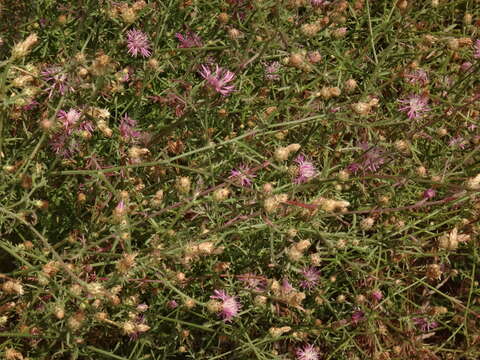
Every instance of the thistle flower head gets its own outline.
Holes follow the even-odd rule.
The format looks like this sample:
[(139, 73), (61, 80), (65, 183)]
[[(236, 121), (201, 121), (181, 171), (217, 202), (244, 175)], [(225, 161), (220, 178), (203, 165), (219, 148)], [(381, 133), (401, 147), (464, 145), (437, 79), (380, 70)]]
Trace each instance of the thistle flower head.
[[(373, 146), (366, 142), (362, 142), (357, 145), (365, 152), (362, 156), (362, 161), (360, 164), (356, 164), (363, 170), (365, 171), (376, 172), (385, 162), (384, 152), (385, 154), (384, 148)], [(355, 169), (352, 168), (351, 171), (354, 172)]]
[(224, 96), (228, 95), (235, 90), (235, 85), (226, 85), (230, 82), (235, 78), (235, 74), (232, 72), (215, 65), (215, 71), (212, 71), (208, 65), (201, 65), (200, 75), (204, 78), (208, 85), (212, 88), (217, 92)]
[(296, 358), (299, 360), (318, 360), (319, 358), (319, 354), (318, 352), (312, 344), (307, 344), (302, 348), (298, 348), (296, 351)]
[(320, 275), (319, 271), (314, 267), (306, 267), (301, 271), (301, 275), (305, 278), (300, 283), (300, 288), (310, 289), (314, 288), (318, 283), (318, 282)]
[(438, 323), (434, 321), (430, 321), (425, 318), (413, 318), (412, 320), (415, 325), (423, 332), (427, 332), (438, 327)]
[(175, 36), (178, 40), (180, 43), (178, 47), (181, 48), (202, 47), (203, 45), (202, 39), (195, 33), (190, 31), (183, 35), (180, 33), (176, 33)]
[(231, 170), (231, 174), (229, 178), (231, 179), (235, 179), (241, 186), (248, 187), (252, 185), (252, 178), (256, 177), (256, 176), (248, 166), (244, 165), (241, 165), (236, 169)]
[(435, 197), (436, 195), (436, 191), (434, 189), (430, 188), (424, 191), (422, 197), (425, 199), (431, 199)]
[(136, 29), (132, 29), (127, 32), (127, 43), (128, 53), (134, 57), (136, 57), (140, 54), (144, 58), (151, 56), (151, 44), (146, 33)]
[(61, 110), (58, 112), (57, 117), (62, 123), (64, 132), (69, 135), (72, 133), (74, 127), (80, 118), (81, 117), (81, 113), (75, 109), (70, 109), (68, 112)]
[(233, 317), (237, 316), (240, 309), (241, 305), (234, 296), (230, 296), (223, 290), (214, 290), (214, 295), (210, 296), (211, 299), (220, 300), (221, 302), (220, 308), (219, 315), (225, 322), (232, 322)]
[(400, 111), (407, 113), (409, 119), (411, 120), (421, 118), (424, 114), (430, 110), (428, 103), (428, 97), (424, 95), (417, 95), (413, 94), (406, 98), (398, 101), (404, 105), (399, 108)]
[(280, 79), (280, 76), (277, 74), (280, 67), (280, 63), (276, 61), (273, 62), (265, 65), (265, 78), (271, 81), (275, 81)]
[(138, 131), (134, 130), (135, 126), (137, 125), (137, 121), (129, 117), (127, 113), (121, 118), (120, 122), (119, 129), (121, 137), (126, 140), (133, 140), (139, 137), (140, 137), (141, 133)]
[(411, 83), (412, 84), (418, 84), (423, 86), (427, 84), (429, 80), (428, 75), (426, 71), (422, 69), (417, 69), (413, 71), (405, 74), (404, 76), (407, 82)]
[(58, 66), (49, 66), (44, 69), (41, 73), (43, 79), (49, 86), (44, 90), (49, 93), (48, 98), (51, 98), (53, 95), (58, 94), (62, 96), (70, 92), (74, 92), (74, 88), (69, 84), (69, 80), (68, 75), (64, 72), (62, 68)]
[(317, 171), (315, 167), (312, 162), (306, 160), (304, 155), (300, 155), (294, 160), (298, 165), (298, 176), (295, 178), (294, 183), (299, 184), (305, 183), (315, 176), (317, 175)]

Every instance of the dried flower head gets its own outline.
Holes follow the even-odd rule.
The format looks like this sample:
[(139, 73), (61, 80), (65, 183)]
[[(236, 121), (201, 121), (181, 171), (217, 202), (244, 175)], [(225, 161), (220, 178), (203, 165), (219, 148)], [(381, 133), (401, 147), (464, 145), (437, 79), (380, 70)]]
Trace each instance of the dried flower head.
[(28, 55), (31, 50), (31, 49), (38, 41), (38, 37), (35, 33), (31, 33), (23, 42), (18, 43), (13, 47), (12, 52), (11, 58), (14, 60), (20, 59)]

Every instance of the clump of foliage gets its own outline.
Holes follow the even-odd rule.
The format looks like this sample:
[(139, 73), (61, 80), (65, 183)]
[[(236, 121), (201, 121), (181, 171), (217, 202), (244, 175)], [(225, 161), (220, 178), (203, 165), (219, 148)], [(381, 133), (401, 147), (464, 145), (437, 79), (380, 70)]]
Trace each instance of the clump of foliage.
[(478, 359), (480, 355), (479, 228), (480, 212), (480, 4), (478, 0), (219, 0), (59, 1), (0, 2), (0, 354), (6, 359), (302, 359)]

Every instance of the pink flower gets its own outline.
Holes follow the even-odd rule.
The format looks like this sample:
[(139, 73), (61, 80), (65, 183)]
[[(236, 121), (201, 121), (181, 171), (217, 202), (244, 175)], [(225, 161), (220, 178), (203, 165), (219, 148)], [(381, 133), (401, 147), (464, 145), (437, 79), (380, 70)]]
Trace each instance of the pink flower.
[(304, 155), (300, 155), (294, 160), (298, 165), (298, 175), (296, 179), (295, 178), (294, 183), (299, 184), (305, 183), (318, 174), (317, 173), (315, 166), (310, 162), (305, 159)]
[(305, 280), (301, 281), (300, 283), (300, 287), (308, 289), (311, 289), (317, 285), (320, 275), (318, 270), (314, 267), (307, 267), (302, 270), (301, 273), (305, 279)]
[(128, 53), (133, 56), (137, 57), (139, 53), (142, 57), (147, 57), (151, 56), (151, 44), (146, 34), (136, 29), (132, 29), (127, 32), (127, 41)]
[(368, 171), (375, 172), (385, 163), (384, 153), (384, 149), (380, 147), (372, 146), (368, 142), (362, 142), (357, 145), (366, 152), (362, 156), (362, 162), (360, 166), (364, 171)]
[(281, 78), (280, 77), (277, 73), (280, 67), (280, 63), (275, 61), (267, 65), (265, 65), (265, 76), (268, 80), (273, 81), (279, 80)]
[(133, 130), (137, 124), (137, 121), (131, 118), (130, 118), (126, 113), (121, 119), (119, 127), (119, 130), (122, 137), (126, 140), (130, 140), (138, 138), (142, 134), (138, 131)]
[(310, 345), (306, 345), (302, 348), (297, 349), (296, 354), (297, 359), (300, 360), (318, 360), (319, 358), (319, 354), (318, 352), (313, 345), (309, 344)]
[(380, 301), (383, 297), (383, 293), (379, 290), (374, 290), (371, 295), (376, 301)]
[(65, 133), (69, 135), (73, 132), (73, 128), (80, 118), (82, 114), (78, 111), (74, 109), (71, 109), (67, 112), (63, 110), (60, 110), (57, 115), (58, 118), (62, 123)]
[(69, 85), (69, 80), (67, 75), (60, 66), (51, 66), (45, 68), (41, 73), (43, 80), (50, 86), (45, 89), (49, 94), (47, 98), (51, 98), (57, 91), (62, 96), (69, 92), (73, 92), (74, 88)]
[(412, 84), (419, 84), (424, 86), (428, 83), (429, 79), (428, 80), (428, 75), (426, 71), (422, 69), (417, 69), (409, 73), (405, 74), (406, 81)]
[(231, 172), (230, 179), (234, 179), (239, 182), (241, 186), (248, 187), (252, 185), (252, 178), (256, 177), (257, 176), (253, 173), (251, 169), (245, 165), (240, 165), (238, 169), (233, 169)]
[(436, 329), (434, 328), (438, 327), (438, 323), (434, 321), (431, 322), (424, 318), (413, 318), (412, 320), (415, 325), (420, 328), (421, 331), (424, 332), (430, 331), (432, 329)]
[(449, 141), (449, 146), (453, 147), (457, 146), (461, 149), (464, 150), (467, 144), (467, 143), (463, 137), (461, 136), (455, 136), (457, 137), (452, 137)]
[(289, 279), (284, 278), (282, 281), (281, 287), (280, 289), (283, 294), (287, 294), (295, 290), (293, 286), (292, 286), (288, 280)]
[(480, 39), (476, 40), (476, 41), (474, 45), (474, 52), (473, 57), (477, 59), (480, 59)]
[(355, 324), (363, 320), (364, 316), (364, 312), (360, 310), (355, 310), (352, 314), (351, 318), (353, 323)]
[(311, 5), (314, 7), (326, 6), (327, 5), (331, 2), (323, 0), (311, 0)]
[(426, 189), (423, 193), (423, 198), (426, 199), (431, 199), (436, 196), (436, 191), (434, 189), (430, 188), (428, 189)]
[(207, 65), (201, 65), (200, 75), (206, 80), (207, 84), (217, 92), (224, 96), (228, 95), (235, 90), (235, 85), (226, 85), (230, 82), (236, 77), (234, 73), (215, 65), (215, 70), (213, 73)]
[(174, 300), (171, 300), (167, 302), (167, 307), (170, 309), (174, 309), (178, 307), (178, 303)]
[(410, 120), (419, 118), (423, 116), (427, 112), (431, 109), (428, 106), (428, 97), (424, 95), (410, 95), (408, 98), (398, 101), (402, 104), (406, 104), (398, 109), (401, 111), (406, 112)]
[(473, 64), (471, 62), (467, 61), (463, 63), (462, 63), (460, 68), (462, 72), (467, 72), (472, 69)]
[(242, 305), (237, 301), (235, 297), (229, 295), (223, 290), (214, 290), (214, 295), (210, 296), (211, 299), (222, 300), (221, 309), (218, 315), (226, 322), (231, 322), (233, 317), (237, 316), (239, 311)]
[(175, 36), (179, 41), (180, 42), (179, 47), (180, 48), (203, 47), (203, 43), (201, 39), (196, 33), (190, 31), (183, 35), (180, 33), (176, 33)]
[(74, 138), (66, 134), (66, 133), (62, 131), (57, 133), (53, 134), (50, 140), (50, 146), (54, 153), (65, 158), (72, 158), (75, 153), (79, 151), (79, 145)]

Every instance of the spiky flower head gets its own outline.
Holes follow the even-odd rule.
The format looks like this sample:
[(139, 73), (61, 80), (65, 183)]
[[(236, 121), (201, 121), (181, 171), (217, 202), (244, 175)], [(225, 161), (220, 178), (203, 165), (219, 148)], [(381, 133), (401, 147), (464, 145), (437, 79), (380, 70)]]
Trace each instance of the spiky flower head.
[(151, 44), (146, 33), (136, 29), (132, 29), (127, 32), (127, 43), (128, 53), (134, 57), (140, 55), (145, 58), (151, 56)]
[(399, 100), (400, 103), (404, 105), (399, 108), (400, 111), (407, 113), (409, 119), (411, 120), (421, 118), (424, 114), (430, 110), (428, 103), (428, 97), (425, 95), (421, 95), (411, 94), (407, 98)]
[(209, 86), (217, 92), (224, 96), (227, 96), (235, 90), (235, 85), (226, 85), (230, 82), (235, 78), (235, 74), (232, 72), (215, 65), (215, 71), (212, 71), (208, 65), (201, 65), (200, 74), (205, 80)]
[(315, 167), (312, 162), (306, 160), (305, 155), (301, 154), (294, 160), (298, 165), (298, 169), (297, 176), (294, 180), (294, 183), (299, 184), (305, 183), (315, 176), (317, 175), (317, 171)]
[(226, 322), (232, 322), (233, 317), (237, 316), (239, 311), (242, 305), (237, 301), (236, 297), (228, 295), (224, 290), (214, 290), (214, 295), (210, 296), (211, 299), (219, 300), (221, 301), (220, 308), (218, 315)]
[(296, 356), (298, 360), (318, 360), (319, 358), (319, 354), (318, 352), (312, 344), (307, 344), (302, 348), (298, 348), (296, 352)]
[(80, 118), (81, 117), (81, 113), (77, 110), (72, 108), (67, 112), (64, 110), (60, 110), (57, 115), (57, 118), (62, 122), (63, 128), (63, 129), (67, 135), (68, 133), (68, 135), (72, 133), (74, 127)]
[(305, 267), (301, 272), (301, 273), (304, 278), (305, 279), (300, 282), (300, 287), (307, 289), (311, 289), (315, 287), (318, 283), (318, 282), (320, 275), (319, 271), (314, 267)]
[(178, 40), (180, 42), (179, 47), (180, 48), (202, 47), (203, 45), (202, 38), (201, 40), (200, 36), (193, 32), (190, 31), (183, 35), (180, 33), (176, 33), (175, 36)]
[(236, 169), (231, 170), (231, 174), (229, 178), (231, 179), (235, 179), (241, 186), (248, 187), (252, 185), (252, 179), (256, 177), (256, 176), (253, 172), (248, 166), (244, 165), (241, 165)]

